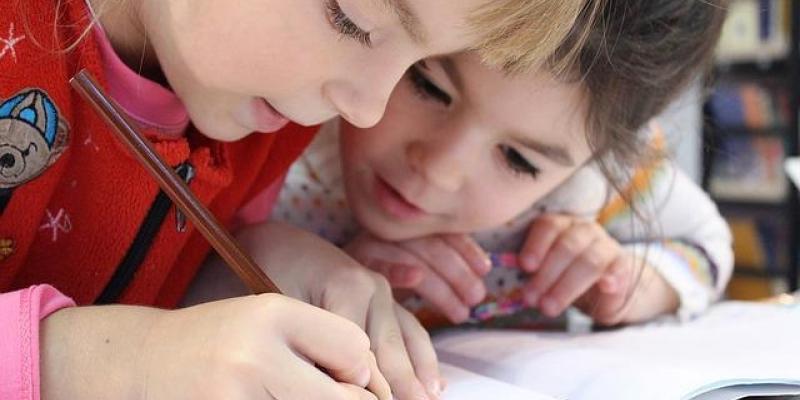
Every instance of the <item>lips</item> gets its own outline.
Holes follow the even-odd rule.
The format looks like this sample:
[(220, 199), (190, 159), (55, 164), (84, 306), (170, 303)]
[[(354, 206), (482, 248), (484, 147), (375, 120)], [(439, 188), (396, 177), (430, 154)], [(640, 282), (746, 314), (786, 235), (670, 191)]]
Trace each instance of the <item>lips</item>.
[(268, 103), (264, 98), (255, 98), (251, 100), (250, 108), (252, 117), (251, 120), (252, 123), (250, 127), (253, 131), (268, 133), (276, 132), (288, 124), (289, 120)]
[(379, 177), (375, 178), (374, 192), (378, 205), (389, 215), (400, 220), (408, 220), (420, 218), (428, 213), (411, 202), (410, 202), (398, 191), (387, 182)]

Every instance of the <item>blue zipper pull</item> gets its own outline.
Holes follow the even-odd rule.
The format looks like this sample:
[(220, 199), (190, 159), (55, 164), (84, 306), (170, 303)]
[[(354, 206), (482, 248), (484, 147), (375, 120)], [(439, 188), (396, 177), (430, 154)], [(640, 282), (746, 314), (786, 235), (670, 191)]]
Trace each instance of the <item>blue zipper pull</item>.
[[(176, 167), (176, 172), (184, 181), (188, 186), (195, 177), (195, 169), (189, 162), (185, 162)], [(183, 233), (187, 230), (187, 226), (186, 217), (182, 211), (176, 206), (176, 229), (178, 233)]]

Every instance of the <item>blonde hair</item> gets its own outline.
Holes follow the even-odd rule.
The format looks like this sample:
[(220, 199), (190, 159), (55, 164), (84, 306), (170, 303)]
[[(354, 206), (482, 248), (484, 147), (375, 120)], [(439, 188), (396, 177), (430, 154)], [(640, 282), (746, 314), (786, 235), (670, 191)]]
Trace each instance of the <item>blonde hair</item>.
[[(92, 12), (85, 19), (73, 22), (73, 25), (65, 25), (60, 20), (67, 12), (67, 3), (86, 0), (56, 0), (55, 5), (52, 23), (52, 34), (47, 37), (35, 34), (31, 28), (31, 15), (36, 15), (27, 0), (17, 0), (16, 4), (16, 8), (21, 14), (27, 16), (24, 19), (24, 29), (29, 40), (42, 51), (57, 54), (70, 52), (76, 49), (84, 38), (90, 34), (95, 24), (98, 23), (98, 18), (88, 1), (87, 4)], [(65, 34), (68, 35), (65, 45), (60, 37)]]
[[(570, 70), (588, 37), (594, 20), (601, 10), (605, 0), (500, 0), (488, 2), (478, 9), (469, 21), (474, 34), (479, 38), (477, 44), (471, 48), (480, 54), (485, 64), (512, 74), (528, 72), (544, 67), (557, 74)], [(582, 15), (581, 25), (576, 23)]]

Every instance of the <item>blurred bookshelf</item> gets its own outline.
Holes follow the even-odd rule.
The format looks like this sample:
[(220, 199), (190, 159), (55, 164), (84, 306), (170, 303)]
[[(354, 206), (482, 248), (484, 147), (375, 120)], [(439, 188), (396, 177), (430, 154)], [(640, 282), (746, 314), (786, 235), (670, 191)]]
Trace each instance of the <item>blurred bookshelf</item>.
[(744, 299), (762, 298), (798, 288), (798, 234), (800, 227), (797, 190), (790, 182), (784, 170), (785, 158), (798, 155), (798, 112), (800, 104), (800, 55), (798, 51), (800, 23), (800, 5), (791, 0), (732, 0), (722, 36), (716, 52), (716, 64), (712, 78), (714, 84), (704, 107), (705, 126), (704, 135), (703, 186), (716, 202), (731, 227), (734, 237), (735, 271), (728, 293), (729, 298)]

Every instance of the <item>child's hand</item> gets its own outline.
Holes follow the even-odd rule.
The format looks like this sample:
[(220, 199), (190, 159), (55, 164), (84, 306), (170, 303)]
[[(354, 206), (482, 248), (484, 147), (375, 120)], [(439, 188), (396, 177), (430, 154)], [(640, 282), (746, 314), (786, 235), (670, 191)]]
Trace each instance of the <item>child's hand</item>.
[(390, 384), (395, 398), (399, 400), (438, 399), (443, 384), (439, 373), (437, 358), (428, 334), (415, 317), (398, 305), (393, 299), (390, 285), (382, 276), (363, 267), (338, 248), (318, 237), (305, 231), (286, 225), (276, 223), (250, 228), (240, 234), (239, 238), (244, 247), (250, 251), (256, 261), (285, 293), (338, 314), (354, 322), (368, 333), (380, 369)]
[(631, 323), (642, 322), (664, 314), (674, 313), (679, 305), (679, 297), (670, 284), (652, 267), (641, 259), (625, 251), (613, 269), (612, 275), (604, 277), (576, 302), (576, 306), (587, 314), (592, 316), (593, 320), (599, 324), (608, 326), (624, 323)]
[(573, 303), (597, 322), (606, 325), (643, 320), (674, 309), (677, 305), (677, 296), (659, 274), (631, 254), (624, 251), (618, 242), (613, 238), (598, 223), (566, 215), (551, 214), (543, 216), (533, 222), (520, 255), (520, 264), (524, 271), (534, 274), (525, 288), (525, 299), (528, 304), (539, 308), (546, 316), (555, 317)]
[(75, 308), (58, 311), (44, 321), (41, 336), (41, 398), (50, 400), (69, 399), (97, 400), (119, 398), (163, 400), (228, 399), (264, 399), (273, 400), (318, 399), (355, 400), (372, 399), (391, 400), (389, 386), (378, 370), (366, 335), (353, 323), (323, 310), (284, 296), (270, 294), (229, 299), (174, 311), (165, 311), (140, 307), (114, 306)]
[(483, 277), (491, 268), (489, 260), (479, 245), (467, 235), (452, 234), (432, 236), (400, 242), (386, 242), (364, 232), (344, 249), (358, 261), (388, 278), (393, 287), (412, 290), (433, 305), (454, 323), (461, 323), (469, 317), (470, 308), (480, 303), (486, 294)]

